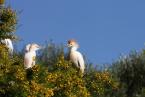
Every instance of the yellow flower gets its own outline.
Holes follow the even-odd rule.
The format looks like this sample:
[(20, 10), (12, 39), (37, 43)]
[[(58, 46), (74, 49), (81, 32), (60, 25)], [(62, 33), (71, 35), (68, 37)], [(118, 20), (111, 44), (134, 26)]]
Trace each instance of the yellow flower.
[(32, 60), (35, 61), (36, 57), (34, 56), (33, 55)]

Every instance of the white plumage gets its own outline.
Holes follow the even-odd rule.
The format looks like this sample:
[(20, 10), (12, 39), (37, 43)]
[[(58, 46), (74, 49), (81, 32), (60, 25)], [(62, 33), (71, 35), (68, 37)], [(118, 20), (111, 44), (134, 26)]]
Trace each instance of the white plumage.
[(25, 53), (24, 60), (24, 65), (25, 69), (31, 68), (35, 65), (36, 51), (40, 49), (40, 46), (36, 44), (29, 44), (26, 46), (26, 51), (28, 52)]
[(75, 40), (69, 40), (68, 42), (68, 46), (70, 50), (69, 52), (70, 58), (70, 59), (76, 66), (76, 67), (80, 69), (82, 73), (84, 73), (85, 65), (85, 64), (82, 54), (78, 51), (77, 50), (79, 46), (78, 45)]
[(31, 44), (27, 44), (25, 49), (27, 53), (29, 51)]
[(5, 39), (0, 41), (4, 44), (5, 44), (8, 49), (8, 52), (11, 54), (13, 54), (13, 45), (11, 39)]

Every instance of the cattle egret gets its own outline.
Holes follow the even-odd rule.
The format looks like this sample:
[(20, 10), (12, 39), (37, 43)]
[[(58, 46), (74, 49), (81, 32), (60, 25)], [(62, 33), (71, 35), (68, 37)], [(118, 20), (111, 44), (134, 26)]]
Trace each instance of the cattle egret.
[(70, 50), (69, 52), (70, 58), (70, 59), (72, 62), (72, 63), (76, 65), (76, 67), (80, 69), (82, 73), (84, 73), (85, 65), (85, 64), (82, 54), (76, 50), (80, 47), (79, 46), (75, 40), (72, 39), (68, 41), (68, 46)]
[(31, 68), (35, 65), (35, 63), (36, 51), (40, 49), (41, 47), (38, 45), (34, 43), (32, 44), (30, 44), (26, 45), (26, 48), (27, 52), (25, 53), (24, 60), (24, 66), (26, 69)]
[(11, 39), (5, 39), (0, 41), (4, 44), (5, 44), (8, 49), (8, 52), (11, 54), (13, 54), (13, 45)]

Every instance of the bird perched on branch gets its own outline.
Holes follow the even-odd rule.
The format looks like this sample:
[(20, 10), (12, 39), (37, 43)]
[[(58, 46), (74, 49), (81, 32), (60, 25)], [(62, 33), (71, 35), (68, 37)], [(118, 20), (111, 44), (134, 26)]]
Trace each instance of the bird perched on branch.
[(5, 39), (1, 40), (1, 43), (5, 45), (8, 49), (9, 54), (12, 55), (13, 53), (13, 45), (11, 39)]
[(69, 40), (68, 39), (68, 44), (67, 44), (70, 51), (69, 52), (70, 61), (72, 61), (73, 65), (74, 63), (76, 67), (80, 69), (82, 73), (84, 73), (85, 65), (84, 58), (83, 60), (83, 55), (78, 51), (77, 50), (79, 47), (78, 43), (73, 39)]
[(36, 51), (42, 48), (37, 44), (33, 43), (34, 44), (30, 44), (26, 45), (26, 49), (25, 47), (26, 51), (24, 58), (24, 65), (25, 69), (32, 68), (35, 64)]

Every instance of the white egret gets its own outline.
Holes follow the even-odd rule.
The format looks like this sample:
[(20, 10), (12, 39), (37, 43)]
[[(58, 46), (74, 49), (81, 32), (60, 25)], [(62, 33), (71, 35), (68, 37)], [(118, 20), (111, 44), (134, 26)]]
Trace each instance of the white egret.
[(13, 52), (13, 45), (11, 39), (5, 39), (1, 40), (1, 43), (5, 44), (8, 49), (8, 51), (12, 56)]
[(76, 65), (76, 67), (80, 69), (82, 73), (84, 73), (85, 65), (84, 58), (83, 60), (83, 55), (78, 51), (77, 50), (79, 47), (78, 43), (74, 40), (72, 39), (68, 41), (68, 46), (70, 50), (69, 53), (70, 59), (72, 62), (72, 63)]
[(24, 61), (24, 66), (26, 69), (31, 68), (35, 65), (35, 63), (36, 51), (40, 49), (41, 48), (38, 44), (32, 43), (34, 44), (30, 44), (26, 45), (26, 48), (27, 52), (25, 52)]

